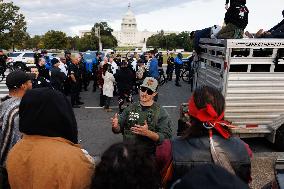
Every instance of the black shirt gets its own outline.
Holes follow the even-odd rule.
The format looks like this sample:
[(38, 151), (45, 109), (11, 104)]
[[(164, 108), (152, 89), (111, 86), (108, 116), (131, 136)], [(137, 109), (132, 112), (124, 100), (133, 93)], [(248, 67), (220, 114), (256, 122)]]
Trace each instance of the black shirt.
[(80, 71), (78, 65), (76, 65), (72, 63), (71, 63), (69, 67), (69, 75), (73, 74), (74, 75), (76, 80), (79, 79), (80, 75)]
[(38, 77), (37, 79), (33, 79), (32, 82), (32, 86), (33, 90), (35, 88), (40, 88), (45, 87), (52, 88), (50, 84), (46, 79), (42, 77)]
[(41, 66), (38, 65), (37, 68), (38, 66), (39, 76), (40, 77), (42, 77), (49, 80), (50, 78), (49, 71), (50, 70), (46, 69), (45, 65)]

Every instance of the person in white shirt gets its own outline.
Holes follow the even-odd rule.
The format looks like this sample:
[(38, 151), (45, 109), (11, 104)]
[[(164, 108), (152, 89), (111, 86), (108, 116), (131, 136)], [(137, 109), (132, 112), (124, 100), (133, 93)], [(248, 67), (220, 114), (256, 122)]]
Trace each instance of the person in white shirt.
[(137, 59), (135, 58), (133, 58), (133, 61), (131, 63), (132, 69), (136, 72), (137, 63)]
[(68, 71), (68, 66), (66, 64), (66, 58), (64, 57), (60, 57), (60, 62), (58, 68), (60, 68), (61, 72), (63, 72), (67, 77)]
[(117, 63), (114, 61), (112, 57), (110, 57), (109, 60), (109, 64), (111, 65), (111, 69), (114, 75), (115, 73), (116, 75), (116, 72), (118, 69)]

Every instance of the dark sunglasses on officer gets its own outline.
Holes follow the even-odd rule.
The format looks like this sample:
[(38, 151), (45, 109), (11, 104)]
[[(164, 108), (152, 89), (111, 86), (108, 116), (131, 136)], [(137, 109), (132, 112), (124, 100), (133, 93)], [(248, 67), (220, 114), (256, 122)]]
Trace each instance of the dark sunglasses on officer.
[(153, 95), (154, 92), (150, 89), (146, 87), (142, 87), (141, 85), (140, 89), (143, 93), (147, 91), (148, 96), (149, 95)]

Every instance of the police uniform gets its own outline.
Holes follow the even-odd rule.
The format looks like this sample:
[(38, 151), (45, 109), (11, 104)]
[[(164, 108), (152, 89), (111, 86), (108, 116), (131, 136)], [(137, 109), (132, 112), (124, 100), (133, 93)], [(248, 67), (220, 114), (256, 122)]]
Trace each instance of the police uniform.
[[(172, 136), (172, 124), (168, 114), (166, 110), (162, 107), (156, 103), (149, 107), (142, 106), (140, 103), (134, 103), (125, 109), (119, 118), (119, 123), (123, 137), (123, 141), (130, 141), (142, 145), (146, 148), (149, 153), (153, 154), (155, 153), (156, 145), (162, 143), (166, 139), (170, 139)], [(148, 125), (148, 129), (158, 134), (159, 136), (159, 140), (160, 141), (156, 142), (147, 137), (143, 136), (137, 135), (131, 132), (131, 127), (136, 124), (143, 125), (146, 119)]]
[(72, 63), (71, 63), (69, 67), (69, 75), (73, 74), (76, 80), (76, 82), (75, 82), (70, 79), (71, 99), (71, 104), (73, 105), (77, 105), (79, 101), (79, 91), (80, 93), (79, 85), (79, 81), (80, 73), (78, 65), (76, 65)]
[(50, 80), (49, 70), (43, 65), (44, 66), (40, 66), (38, 64), (37, 66), (39, 73), (39, 77), (42, 77), (48, 80)]
[(86, 63), (83, 58), (82, 58), (79, 63), (79, 69), (82, 77), (80, 85), (80, 90), (83, 87), (85, 91), (87, 91), (87, 87), (88, 87), (90, 81), (89, 80), (89, 74), (86, 67)]
[(32, 86), (33, 90), (35, 88), (40, 88), (45, 87), (52, 88), (52, 87), (49, 81), (42, 77), (38, 77), (37, 79), (33, 79), (32, 82)]

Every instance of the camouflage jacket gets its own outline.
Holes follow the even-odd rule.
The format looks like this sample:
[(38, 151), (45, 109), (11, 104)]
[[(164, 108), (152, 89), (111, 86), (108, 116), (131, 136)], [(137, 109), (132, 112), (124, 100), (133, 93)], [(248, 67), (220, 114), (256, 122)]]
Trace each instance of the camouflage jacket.
[[(156, 145), (160, 144), (165, 140), (163, 139), (168, 139), (172, 137), (172, 123), (166, 110), (155, 102), (151, 107), (143, 108), (139, 103), (135, 103), (125, 109), (122, 114), (119, 118), (119, 122), (123, 136), (124, 141), (129, 141), (143, 145), (147, 146), (151, 152), (154, 152)], [(143, 125), (145, 120), (147, 121), (148, 127), (151, 131), (155, 132), (159, 135), (159, 139), (156, 143), (147, 137), (138, 135), (132, 133), (130, 128), (136, 124)]]

